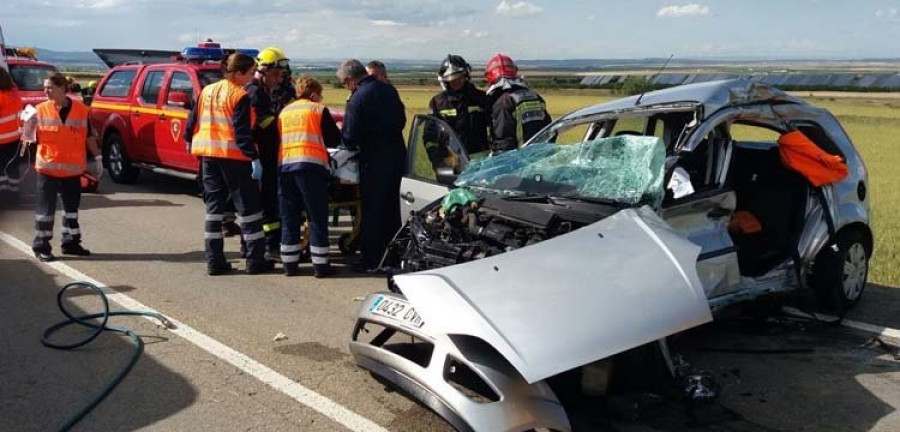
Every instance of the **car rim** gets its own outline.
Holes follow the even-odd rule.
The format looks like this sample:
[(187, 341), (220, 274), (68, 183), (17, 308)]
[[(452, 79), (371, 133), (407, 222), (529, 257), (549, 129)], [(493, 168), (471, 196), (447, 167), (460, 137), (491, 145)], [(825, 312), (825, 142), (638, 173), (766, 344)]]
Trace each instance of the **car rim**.
[(856, 300), (860, 295), (863, 289), (865, 283), (867, 268), (867, 259), (865, 250), (860, 243), (853, 243), (850, 247), (845, 256), (843, 272), (843, 288), (846, 299), (850, 301)]
[(118, 141), (113, 141), (110, 147), (109, 158), (109, 162), (111, 170), (117, 174), (122, 173), (122, 160), (121, 149), (119, 145)]

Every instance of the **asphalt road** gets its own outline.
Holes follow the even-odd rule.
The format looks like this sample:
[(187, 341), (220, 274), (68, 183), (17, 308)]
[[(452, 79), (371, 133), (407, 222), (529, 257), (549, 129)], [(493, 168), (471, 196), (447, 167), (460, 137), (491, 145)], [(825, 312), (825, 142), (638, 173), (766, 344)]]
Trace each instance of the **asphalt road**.
[[(85, 246), (95, 252), (88, 258), (65, 257), (63, 263), (187, 325), (342, 407), (391, 431), (437, 431), (452, 430), (432, 413), (394, 391), (390, 391), (353, 363), (347, 344), (360, 297), (385, 288), (385, 279), (342, 272), (334, 279), (312, 279), (310, 271), (292, 279), (277, 273), (255, 276), (239, 273), (222, 277), (206, 277), (203, 255), (203, 203), (192, 193), (193, 183), (144, 173), (138, 185), (117, 185), (105, 179), (100, 193), (83, 196), (80, 217)], [(693, 409), (680, 402), (633, 394), (605, 403), (586, 399), (576, 402), (581, 430), (832, 430), (837, 431), (900, 430), (900, 360), (890, 352), (898, 342), (886, 339), (887, 345), (866, 344), (872, 335), (843, 327), (796, 321), (761, 324), (734, 318), (678, 336), (672, 344), (693, 366), (707, 371), (721, 384), (721, 396), (715, 404)], [(145, 353), (129, 377), (75, 430), (347, 430), (339, 421), (343, 415), (316, 411), (164, 328), (140, 318), (120, 318), (114, 323), (130, 327), (146, 339)], [(78, 350), (62, 352), (40, 346), (41, 331), (63, 318), (55, 307), (55, 292), (72, 279), (4, 242), (0, 244), (0, 430), (54, 430), (100, 389), (130, 355), (131, 343), (120, 336), (102, 336), (96, 343)], [(900, 329), (900, 289), (870, 285), (861, 306), (851, 314), (852, 319)], [(0, 232), (30, 244), (33, 226), (33, 183), (26, 180), (23, 204), (0, 212)], [(98, 302), (83, 294), (72, 299), (76, 310), (95, 311)], [(228, 238), (225, 246), (237, 268), (243, 269), (236, 238)], [(53, 244), (58, 253), (59, 220)], [(332, 258), (339, 267), (343, 264), (336, 250)], [(277, 333), (287, 335), (287, 340), (273, 341)]]

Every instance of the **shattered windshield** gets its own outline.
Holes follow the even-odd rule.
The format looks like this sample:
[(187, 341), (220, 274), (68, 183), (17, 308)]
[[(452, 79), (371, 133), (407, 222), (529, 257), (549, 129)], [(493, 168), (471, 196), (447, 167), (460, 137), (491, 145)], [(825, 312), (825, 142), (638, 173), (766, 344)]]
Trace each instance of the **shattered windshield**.
[(647, 204), (657, 206), (662, 202), (665, 159), (665, 143), (656, 137), (622, 135), (614, 137), (593, 140), (571, 145), (560, 145), (549, 143), (535, 143), (518, 150), (471, 162), (463, 173), (456, 179), (455, 185), (487, 189), (510, 195), (536, 193), (608, 200), (630, 205)]

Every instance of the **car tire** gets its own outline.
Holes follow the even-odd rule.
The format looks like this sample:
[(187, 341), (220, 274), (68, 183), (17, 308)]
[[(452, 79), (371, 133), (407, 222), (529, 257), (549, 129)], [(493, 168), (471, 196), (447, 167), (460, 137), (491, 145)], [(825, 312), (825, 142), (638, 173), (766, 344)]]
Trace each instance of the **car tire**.
[(114, 182), (122, 184), (132, 184), (137, 180), (140, 173), (139, 169), (133, 166), (125, 153), (124, 144), (120, 134), (114, 132), (109, 134), (105, 142), (104, 149), (104, 164)]
[(861, 298), (867, 282), (869, 259), (872, 253), (867, 247), (864, 235), (858, 230), (853, 229), (839, 233), (818, 255), (815, 264), (813, 275), (814, 288), (822, 306), (827, 310), (841, 314), (853, 308)]

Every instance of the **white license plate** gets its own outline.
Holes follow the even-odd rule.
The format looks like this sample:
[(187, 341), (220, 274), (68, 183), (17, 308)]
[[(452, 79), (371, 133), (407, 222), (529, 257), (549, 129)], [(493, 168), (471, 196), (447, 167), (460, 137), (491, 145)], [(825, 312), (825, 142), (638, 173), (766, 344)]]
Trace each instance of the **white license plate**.
[(369, 312), (375, 314), (391, 318), (411, 327), (420, 328), (424, 323), (423, 319), (407, 301), (393, 297), (379, 295), (375, 300), (370, 307)]

